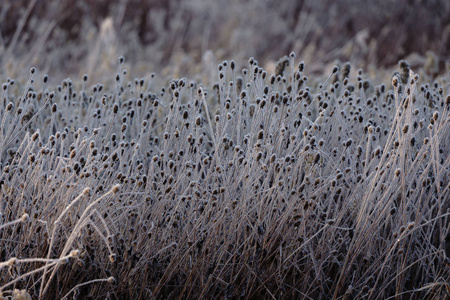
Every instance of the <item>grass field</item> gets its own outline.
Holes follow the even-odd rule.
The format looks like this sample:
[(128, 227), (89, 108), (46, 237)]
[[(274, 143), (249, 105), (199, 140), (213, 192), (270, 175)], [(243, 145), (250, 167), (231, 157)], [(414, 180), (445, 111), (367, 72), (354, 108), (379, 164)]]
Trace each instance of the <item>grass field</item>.
[[(120, 1), (114, 4), (105, 1), (45, 2), (33, 1), (8, 1), (0, 10), (1, 50), (0, 165), (0, 299), (332, 299), (446, 299), (450, 297), (450, 87), (449, 28), (450, 5), (445, 1), (373, 1), (369, 14), (357, 1), (283, 2), (274, 8), (270, 1), (235, 1), (215, 3), (201, 0), (177, 1)], [(424, 18), (420, 27), (413, 19)]]

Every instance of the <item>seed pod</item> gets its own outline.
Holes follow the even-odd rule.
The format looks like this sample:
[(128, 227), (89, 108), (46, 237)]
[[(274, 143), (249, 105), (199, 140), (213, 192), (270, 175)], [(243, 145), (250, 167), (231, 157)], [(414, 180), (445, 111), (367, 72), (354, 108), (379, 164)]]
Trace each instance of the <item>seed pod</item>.
[(333, 75), (334, 74), (338, 72), (339, 71), (339, 67), (335, 65), (332, 70)]
[(433, 118), (436, 122), (439, 116), (439, 112), (437, 111), (435, 111), (433, 115)]
[(262, 130), (261, 129), (258, 133), (258, 136), (257, 136), (259, 140), (263, 139), (264, 135), (264, 131)]
[(200, 121), (202, 121), (201, 116), (198, 116), (195, 121), (195, 124), (198, 126), (200, 126), (202, 122)]
[(21, 221), (24, 223), (28, 221), (29, 219), (29, 215), (26, 213), (24, 213), (21, 217)]
[(14, 104), (11, 102), (9, 102), (6, 108), (7, 111), (9, 112), (10, 111), (14, 108)]
[(40, 133), (39, 135), (39, 132), (35, 132), (32, 136), (32, 141), (36, 141), (39, 137)]
[(398, 77), (396, 76), (394, 76), (392, 80), (392, 84), (396, 89), (398, 86)]
[(112, 190), (113, 194), (117, 194), (119, 192), (120, 188), (120, 184), (117, 184), (113, 186), (111, 190)]
[(320, 154), (318, 153), (316, 153), (314, 157), (314, 164), (317, 164), (320, 159)]
[(410, 230), (414, 228), (415, 224), (415, 222), (409, 222), (407, 225), (407, 229)]
[(402, 130), (403, 134), (406, 134), (407, 133), (409, 128), (409, 124), (405, 124)]
[(116, 260), (116, 254), (113, 253), (109, 255), (109, 258), (110, 262), (114, 263)]

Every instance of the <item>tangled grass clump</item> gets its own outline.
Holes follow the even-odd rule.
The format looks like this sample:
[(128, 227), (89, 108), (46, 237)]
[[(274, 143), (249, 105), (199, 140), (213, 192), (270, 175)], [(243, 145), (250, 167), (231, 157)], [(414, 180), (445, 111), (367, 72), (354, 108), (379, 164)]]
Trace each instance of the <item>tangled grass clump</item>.
[(1, 174), (0, 181), (0, 298), (30, 297), (42, 299), (79, 298), (137, 299), (162, 298), (174, 299), (215, 297), (255, 299), (283, 298), (372, 299), (395, 297), (402, 299), (433, 299), (449, 297), (450, 289), (450, 147), (450, 78), (444, 77), (432, 83), (422, 83), (405, 61), (391, 83), (374, 86), (360, 70), (355, 81), (350, 81), (350, 65), (335, 66), (324, 83), (314, 84), (306, 75), (304, 62), (295, 65), (292, 53), (275, 75), (268, 74), (253, 57), (246, 68), (239, 72), (234, 61), (220, 63), (218, 82), (211, 90), (184, 79), (174, 79), (163, 86), (157, 86), (155, 78), (130, 79), (120, 58), (119, 70), (112, 84), (90, 84), (87, 75), (78, 83), (66, 78), (53, 92), (46, 75), (41, 78), (33, 68), (26, 83), (9, 79), (3, 84), (0, 135)]

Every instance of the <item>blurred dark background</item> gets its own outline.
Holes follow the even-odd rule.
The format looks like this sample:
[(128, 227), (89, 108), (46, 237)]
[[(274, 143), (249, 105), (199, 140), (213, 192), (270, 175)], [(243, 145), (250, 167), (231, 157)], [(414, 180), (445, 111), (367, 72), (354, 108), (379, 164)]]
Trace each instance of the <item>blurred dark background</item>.
[(154, 72), (169, 76), (197, 76), (201, 73), (206, 74), (221, 60), (234, 59), (239, 63), (244, 63), (251, 55), (270, 71), (279, 58), (294, 50), (299, 58), (311, 66), (310, 70), (319, 72), (323, 67), (336, 61), (350, 61), (360, 67), (390, 68), (405, 58), (414, 66), (428, 65), (427, 72), (432, 76), (448, 72), (450, 61), (450, 0), (374, 0), (370, 1), (350, 0), (313, 0), (291, 1), (255, 0), (210, 1), (206, 0), (122, 0), (118, 1), (98, 0), (49, 0), (3, 0), (0, 9), (0, 63), (3, 73), (12, 76), (33, 66), (56, 77), (88, 73), (93, 76), (102, 76), (117, 68), (117, 56), (125, 55), (129, 68), (138, 74)]

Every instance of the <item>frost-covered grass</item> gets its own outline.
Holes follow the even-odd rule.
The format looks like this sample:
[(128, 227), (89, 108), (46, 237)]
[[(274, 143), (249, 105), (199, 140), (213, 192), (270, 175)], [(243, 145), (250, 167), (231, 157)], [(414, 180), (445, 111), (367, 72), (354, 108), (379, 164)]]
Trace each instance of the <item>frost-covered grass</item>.
[(29, 297), (45, 299), (66, 297), (124, 299), (172, 298), (295, 298), (374, 299), (396, 297), (407, 299), (434, 299), (448, 297), (450, 272), (450, 147), (450, 77), (442, 77), (434, 82), (424, 82), (402, 61), (400, 72), (389, 82), (374, 86), (360, 70), (352, 79), (349, 63), (334, 67), (325, 81), (317, 85), (318, 78), (308, 78), (308, 68), (292, 54), (276, 69), (277, 75), (269, 74), (252, 57), (244, 69), (238, 69), (234, 61), (224, 61), (218, 67), (218, 84), (211, 88), (179, 78), (161, 85), (153, 76), (135, 79), (125, 71), (122, 56), (112, 85), (93, 83), (86, 75), (80, 80), (65, 79), (58, 87), (48, 83), (48, 77), (33, 68), (28, 79), (7, 79), (2, 87), (0, 137), (1, 172), (0, 179), (0, 296), (7, 298)]

